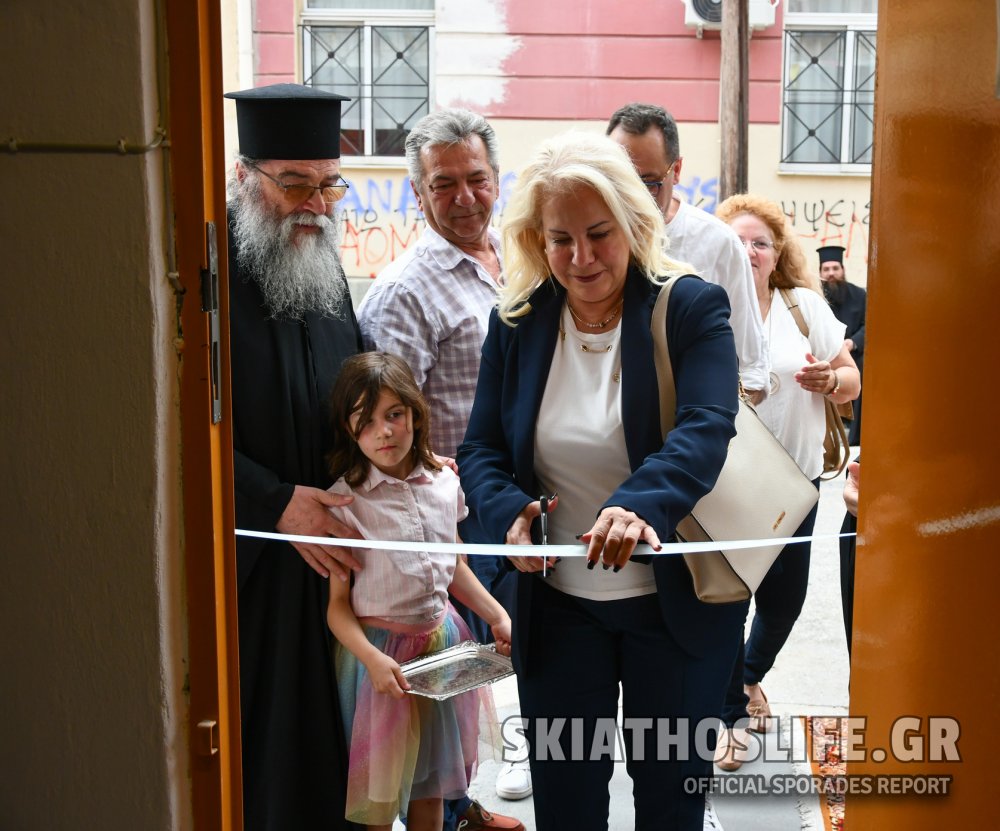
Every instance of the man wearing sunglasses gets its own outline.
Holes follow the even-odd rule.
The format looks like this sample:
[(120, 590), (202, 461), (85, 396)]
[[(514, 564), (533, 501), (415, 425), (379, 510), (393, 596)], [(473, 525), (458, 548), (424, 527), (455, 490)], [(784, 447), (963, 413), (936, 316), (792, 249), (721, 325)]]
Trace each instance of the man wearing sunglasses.
[[(240, 154), (229, 182), (230, 315), (236, 524), (237, 528), (314, 536), (356, 536), (332, 517), (326, 507), (346, 501), (326, 492), (331, 483), (325, 463), (329, 434), (326, 399), (344, 360), (362, 347), (339, 255), (338, 225), (333, 209), (348, 187), (339, 174), (341, 96), (289, 83), (227, 94), (236, 101)], [(242, 724), (244, 825), (247, 831), (285, 831), (289, 829), (345, 829), (346, 750), (326, 618), (329, 579), (346, 579), (358, 563), (347, 551), (329, 547), (237, 537), (240, 688)]]
[(762, 322), (756, 298), (749, 258), (739, 240), (730, 228), (709, 213), (682, 201), (674, 192), (682, 166), (677, 125), (672, 116), (664, 108), (651, 104), (632, 103), (618, 109), (610, 119), (605, 133), (626, 149), (638, 173), (663, 214), (670, 245), (669, 253), (672, 258), (690, 264), (701, 277), (726, 289), (732, 310), (730, 321), (736, 341), (741, 381), (756, 404), (767, 394), (769, 366)]

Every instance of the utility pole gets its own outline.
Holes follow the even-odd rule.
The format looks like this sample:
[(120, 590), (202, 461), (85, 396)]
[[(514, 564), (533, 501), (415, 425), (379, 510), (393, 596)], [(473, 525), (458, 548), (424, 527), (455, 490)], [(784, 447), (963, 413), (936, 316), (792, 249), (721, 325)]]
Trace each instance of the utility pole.
[(748, 96), (749, 0), (722, 0), (720, 89), (721, 171), (719, 200), (723, 200), (730, 195), (747, 192), (748, 142)]

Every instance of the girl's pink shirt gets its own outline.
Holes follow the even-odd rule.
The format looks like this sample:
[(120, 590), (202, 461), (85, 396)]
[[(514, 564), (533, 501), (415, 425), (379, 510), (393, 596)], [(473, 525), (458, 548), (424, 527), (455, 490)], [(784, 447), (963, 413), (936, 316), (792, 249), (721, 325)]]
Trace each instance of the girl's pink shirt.
[[(329, 490), (333, 493), (354, 495), (354, 501), (349, 505), (329, 509), (339, 520), (358, 530), (362, 537), (373, 540), (423, 542), (456, 542), (457, 524), (469, 514), (458, 478), (450, 468), (430, 472), (419, 465), (403, 481), (382, 473), (373, 465), (366, 481), (352, 490), (341, 477)], [(456, 555), (425, 552), (408, 552), (371, 549), (351, 549), (364, 568), (355, 574), (351, 594), (352, 609), (357, 617), (373, 617), (404, 624), (420, 624), (439, 618), (447, 607), (448, 591), (456, 567)]]

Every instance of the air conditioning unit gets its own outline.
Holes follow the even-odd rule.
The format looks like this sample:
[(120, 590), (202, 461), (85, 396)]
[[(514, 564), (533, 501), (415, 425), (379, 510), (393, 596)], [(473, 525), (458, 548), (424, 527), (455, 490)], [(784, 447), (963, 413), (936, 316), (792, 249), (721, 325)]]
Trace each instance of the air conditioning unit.
[[(685, 6), (685, 24), (689, 27), (696, 29), (698, 37), (702, 36), (704, 30), (720, 30), (722, 25), (722, 0), (682, 0)], [(749, 24), (751, 33), (754, 29), (761, 29), (775, 25), (775, 10), (780, 0), (749, 0)]]

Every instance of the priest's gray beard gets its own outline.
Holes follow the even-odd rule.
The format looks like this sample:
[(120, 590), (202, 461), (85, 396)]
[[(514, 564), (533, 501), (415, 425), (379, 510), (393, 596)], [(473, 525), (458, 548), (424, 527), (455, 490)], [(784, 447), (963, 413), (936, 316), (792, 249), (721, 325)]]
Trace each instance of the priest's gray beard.
[[(231, 205), (237, 262), (258, 284), (272, 318), (300, 319), (308, 312), (336, 318), (344, 318), (343, 302), (347, 294), (346, 283), (339, 253), (339, 223), (328, 217), (301, 211), (279, 220), (262, 198), (259, 180), (250, 175), (235, 187), (236, 193)], [(300, 235), (293, 240), (295, 225), (315, 225), (320, 232)]]

